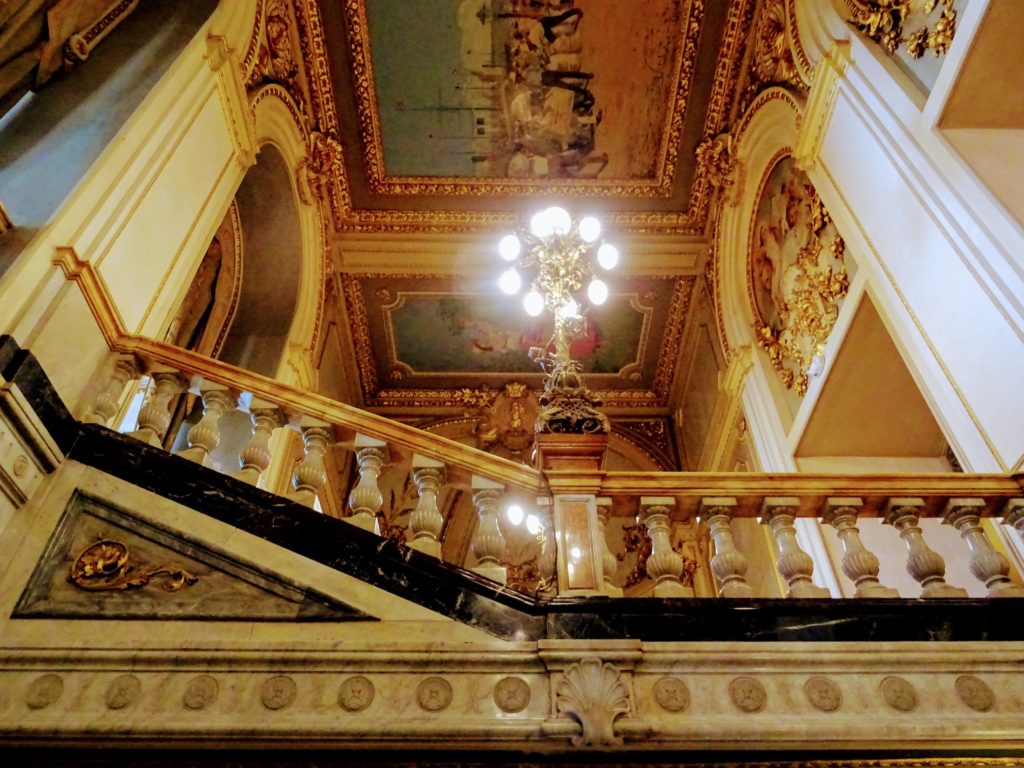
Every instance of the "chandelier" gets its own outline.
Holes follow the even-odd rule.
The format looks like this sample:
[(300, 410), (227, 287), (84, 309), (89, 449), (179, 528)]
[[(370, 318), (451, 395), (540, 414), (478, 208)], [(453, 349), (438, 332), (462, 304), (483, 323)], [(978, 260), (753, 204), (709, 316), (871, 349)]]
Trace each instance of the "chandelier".
[(583, 289), (590, 305), (602, 305), (608, 297), (608, 286), (598, 275), (611, 270), (618, 264), (619, 254), (615, 246), (602, 240), (602, 227), (599, 220), (591, 216), (575, 219), (561, 207), (550, 207), (533, 215), (527, 228), (518, 233), (505, 235), (498, 244), (499, 255), (512, 265), (499, 277), (498, 286), (506, 294), (517, 295), (524, 286), (524, 273), (529, 280), (529, 288), (523, 298), (523, 308), (529, 316), (538, 317), (547, 309), (554, 317), (553, 333), (545, 346), (531, 348), (528, 355), (546, 374), (535, 431), (558, 433), (602, 433), (610, 430), (607, 417), (597, 409), (602, 403), (583, 383), (581, 363), (571, 357), (572, 342), (587, 335), (587, 319), (583, 305)]

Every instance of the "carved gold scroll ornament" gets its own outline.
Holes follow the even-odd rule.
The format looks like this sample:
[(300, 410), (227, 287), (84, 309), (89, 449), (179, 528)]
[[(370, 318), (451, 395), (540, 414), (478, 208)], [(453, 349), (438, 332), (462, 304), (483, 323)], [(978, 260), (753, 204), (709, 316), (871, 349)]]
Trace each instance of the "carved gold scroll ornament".
[(197, 583), (198, 577), (180, 568), (165, 565), (151, 566), (135, 566), (129, 564), (130, 551), (127, 545), (117, 540), (101, 538), (84, 550), (70, 567), (68, 580), (79, 588), (90, 591), (131, 590), (146, 586), (155, 576), (166, 575), (161, 587), (166, 591), (174, 592)]

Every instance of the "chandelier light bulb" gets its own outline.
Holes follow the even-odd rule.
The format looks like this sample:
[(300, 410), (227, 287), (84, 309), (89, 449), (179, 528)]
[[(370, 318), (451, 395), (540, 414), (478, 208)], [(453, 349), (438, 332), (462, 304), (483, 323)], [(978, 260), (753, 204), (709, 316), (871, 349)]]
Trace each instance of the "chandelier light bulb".
[(501, 258), (507, 261), (512, 262), (516, 260), (519, 256), (521, 251), (521, 243), (518, 237), (512, 233), (502, 238), (499, 242), (498, 248)]
[(547, 209), (545, 213), (553, 233), (559, 235), (564, 235), (569, 233), (572, 224), (570, 214), (564, 209), (558, 206), (554, 206)]
[(611, 244), (605, 243), (598, 249), (597, 256), (598, 262), (603, 269), (607, 270), (611, 270), (617, 265), (619, 258), (619, 254), (617, 248)]
[(574, 317), (578, 315), (579, 305), (573, 298), (569, 298), (557, 309), (556, 314), (563, 319)]
[(578, 229), (579, 235), (582, 240), (588, 243), (593, 243), (601, 236), (601, 225), (599, 219), (589, 216), (584, 218), (579, 222)]
[(533, 235), (539, 238), (547, 238), (552, 234), (554, 225), (549, 216), (548, 209), (535, 214), (531, 217), (530, 224), (530, 230)]
[(505, 293), (509, 295), (514, 295), (519, 291), (522, 283), (519, 273), (514, 269), (509, 269), (503, 273), (499, 279), (499, 288)]
[(588, 286), (587, 293), (589, 301), (594, 305), (601, 305), (606, 301), (609, 292), (607, 286), (601, 279), (594, 278)]
[(539, 316), (543, 310), (544, 306), (544, 300), (542, 295), (536, 291), (530, 291), (525, 296), (523, 302), (524, 308), (528, 315), (535, 317)]
[(542, 527), (541, 523), (538, 517), (533, 514), (529, 514), (526, 518), (526, 525), (527, 529), (531, 535), (536, 535), (541, 531)]
[(506, 508), (506, 514), (508, 519), (511, 524), (517, 526), (521, 524), (524, 518), (524, 511), (521, 505), (513, 504)]

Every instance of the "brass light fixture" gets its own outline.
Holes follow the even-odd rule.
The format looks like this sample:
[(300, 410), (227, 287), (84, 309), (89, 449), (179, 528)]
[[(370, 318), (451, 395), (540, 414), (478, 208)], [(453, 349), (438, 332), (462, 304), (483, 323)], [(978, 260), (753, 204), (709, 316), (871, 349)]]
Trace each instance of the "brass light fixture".
[(602, 403), (583, 383), (581, 363), (571, 357), (571, 343), (587, 334), (587, 318), (581, 311), (584, 285), (587, 303), (601, 305), (608, 297), (608, 286), (598, 276), (598, 270), (609, 271), (617, 265), (619, 254), (615, 246), (602, 240), (602, 227), (599, 219), (589, 216), (575, 220), (561, 207), (550, 207), (533, 215), (527, 228), (516, 234), (508, 234), (499, 241), (498, 250), (501, 257), (512, 264), (497, 281), (502, 291), (512, 296), (520, 292), (524, 282), (521, 272), (531, 275), (529, 289), (523, 299), (524, 310), (533, 318), (548, 310), (555, 317), (553, 334), (545, 347), (534, 347), (529, 350), (530, 359), (539, 364), (546, 374), (535, 431), (557, 433), (607, 433), (610, 429), (608, 418), (597, 409)]

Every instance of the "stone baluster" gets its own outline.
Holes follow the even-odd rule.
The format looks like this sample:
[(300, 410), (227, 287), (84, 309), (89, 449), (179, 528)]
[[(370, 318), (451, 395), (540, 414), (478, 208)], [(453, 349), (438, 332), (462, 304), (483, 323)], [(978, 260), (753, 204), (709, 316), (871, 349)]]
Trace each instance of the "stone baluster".
[(304, 445), (304, 457), (294, 465), (292, 480), (294, 491), (287, 496), (292, 500), (313, 508), (327, 481), (327, 476), (324, 458), (326, 452), (334, 440), (333, 429), (329, 423), (303, 416), (299, 423)]
[(378, 481), (383, 467), (391, 460), (386, 442), (357, 433), (354, 445), (359, 475), (359, 480), (350, 492), (348, 502), (350, 515), (344, 519), (351, 524), (368, 531), (379, 532), (377, 516), (383, 505), (383, 495), (379, 487)]
[(598, 525), (598, 533), (603, 576), (602, 587), (602, 593), (612, 597), (620, 597), (624, 594), (622, 588), (614, 585), (613, 579), (618, 567), (618, 560), (607, 544), (607, 526), (611, 511), (612, 501), (610, 497), (598, 497), (595, 499)]
[(280, 409), (268, 401), (252, 398), (247, 405), (252, 424), (252, 437), (239, 453), (239, 470), (234, 477), (254, 485), (258, 484), (261, 474), (271, 465), (271, 452), (269, 442), (274, 429), (284, 426), (286, 421)]
[(138, 377), (139, 373), (135, 359), (128, 356), (119, 356), (115, 361), (109, 377), (103, 389), (96, 397), (92, 404), (90, 412), (84, 420), (88, 423), (107, 425), (117, 412), (126, 386), (128, 382)]
[(641, 497), (640, 504), (641, 510), (637, 520), (646, 526), (652, 546), (646, 565), (647, 575), (655, 581), (654, 593), (656, 597), (694, 597), (693, 589), (682, 584), (681, 577), (683, 566), (683, 558), (671, 547), (670, 513), (675, 504), (675, 499), (671, 497)]
[(1024, 498), (1015, 498), (1009, 500), (1006, 505), (1003, 514), (1003, 523), (1012, 526), (1024, 541)]
[(720, 597), (739, 598), (753, 597), (753, 591), (745, 579), (748, 563), (746, 556), (736, 547), (731, 528), (731, 522), (736, 504), (736, 499), (727, 497), (705, 497), (701, 502), (700, 517), (708, 527), (715, 546), (715, 554), (711, 560), (711, 570), (720, 584), (719, 593)]
[(507, 583), (507, 569), (501, 564), (506, 556), (506, 543), (498, 525), (499, 500), (504, 487), (490, 480), (474, 475), (472, 479), (473, 501), (478, 518), (478, 524), (471, 543), (473, 553), (477, 559), (477, 565), (471, 570), (503, 585)]
[(888, 501), (884, 522), (894, 526), (907, 546), (908, 556), (906, 567), (909, 574), (922, 585), (922, 596), (927, 598), (944, 597), (958, 598), (967, 596), (966, 590), (947, 584), (944, 578), (945, 566), (943, 558), (928, 546), (918, 525), (919, 519), (919, 510), (925, 505), (921, 498), (893, 498)]
[(199, 382), (199, 389), (203, 405), (203, 414), (200, 420), (189, 429), (187, 436), (189, 447), (178, 451), (178, 455), (207, 467), (211, 466), (210, 455), (220, 443), (220, 434), (219, 423), (222, 416), (235, 408), (236, 401), (225, 386), (206, 382)]
[(861, 498), (851, 497), (832, 497), (827, 500), (822, 520), (834, 528), (843, 547), (842, 571), (855, 585), (855, 598), (890, 598), (899, 597), (898, 591), (879, 582), (878, 577), (880, 564), (878, 558), (863, 545), (856, 526), (858, 513), (863, 504)]
[(440, 536), (444, 525), (444, 519), (438, 508), (437, 501), (438, 492), (446, 480), (446, 472), (444, 463), (419, 454), (414, 454), (412, 459), (413, 479), (418, 491), (417, 505), (410, 515), (408, 524), (410, 548), (440, 558), (441, 554)]
[(152, 382), (146, 401), (139, 413), (137, 429), (127, 434), (153, 446), (160, 447), (171, 420), (170, 407), (173, 400), (184, 391), (188, 384), (187, 379), (177, 372), (169, 369), (162, 369), (151, 374)]
[(768, 525), (774, 537), (776, 545), (776, 563), (779, 574), (785, 579), (789, 587), (787, 598), (820, 598), (831, 597), (828, 589), (815, 585), (812, 580), (814, 566), (813, 559), (799, 546), (794, 525), (796, 511), (799, 505), (799, 499), (792, 497), (766, 497), (763, 502), (760, 523)]
[(980, 517), (985, 507), (985, 503), (982, 499), (972, 498), (950, 498), (947, 503), (942, 516), (944, 524), (953, 525), (960, 533), (962, 538), (967, 544), (971, 554), (969, 567), (973, 575), (987, 587), (989, 597), (1024, 597), (1024, 588), (1012, 583), (1009, 577), (1010, 566), (1006, 557), (994, 549), (990, 540), (982, 528)]

